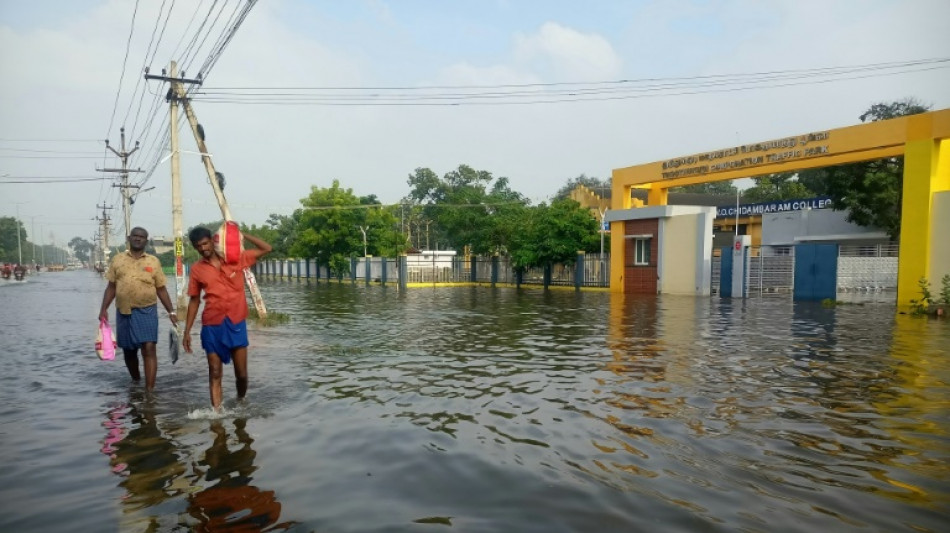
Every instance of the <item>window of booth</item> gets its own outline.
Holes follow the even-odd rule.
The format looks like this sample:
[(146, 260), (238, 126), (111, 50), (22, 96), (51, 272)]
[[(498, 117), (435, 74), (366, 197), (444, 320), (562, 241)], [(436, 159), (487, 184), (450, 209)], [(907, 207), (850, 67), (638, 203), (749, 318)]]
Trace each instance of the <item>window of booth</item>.
[(634, 265), (639, 266), (645, 266), (650, 264), (650, 258), (651, 238), (638, 238), (634, 240)]

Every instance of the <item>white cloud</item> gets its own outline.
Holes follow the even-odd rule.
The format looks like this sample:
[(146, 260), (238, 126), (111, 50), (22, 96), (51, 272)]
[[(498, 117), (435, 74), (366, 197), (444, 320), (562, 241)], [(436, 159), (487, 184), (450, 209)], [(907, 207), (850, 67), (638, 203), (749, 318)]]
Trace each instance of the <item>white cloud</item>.
[[(950, 36), (942, 26), (950, 17), (950, 3), (943, 0), (832, 2), (688, 1), (613, 4), (616, 19), (600, 20), (579, 3), (575, 14), (554, 9), (546, 13), (489, 4), (464, 14), (465, 28), (447, 45), (404, 21), (417, 20), (404, 4), (370, 2), (365, 14), (347, 10), (335, 39), (313, 28), (339, 22), (327, 12), (334, 4), (299, 4), (286, 0), (259, 2), (215, 68), (209, 86), (499, 85), (707, 75), (860, 64), (950, 55)], [(328, 186), (334, 178), (361, 195), (375, 194), (392, 203), (407, 192), (406, 175), (422, 165), (442, 174), (463, 163), (510, 178), (512, 187), (539, 201), (581, 172), (606, 178), (612, 169), (696, 152), (850, 124), (872, 103), (915, 95), (939, 108), (950, 107), (950, 70), (927, 73), (780, 88), (579, 103), (490, 106), (389, 107), (217, 104), (194, 102), (217, 165), (228, 177), (227, 192), (236, 216), (250, 223), (262, 223), (270, 212), (289, 213), (313, 186)], [(103, 138), (113, 104), (134, 2), (127, 0), (87, 1), (92, 5), (80, 16), (28, 29), (0, 24), (0, 65), (17, 75), (0, 86), (0, 138)], [(9, 215), (19, 201), (22, 216), (49, 211), (69, 220), (57, 234), (92, 235), (97, 202), (119, 205), (115, 188), (72, 184), (51, 187), (0, 185), (0, 215)], [(132, 217), (158, 235), (170, 231), (169, 169), (167, 161), (156, 172)], [(186, 224), (215, 219), (216, 209), (199, 160), (187, 155), (183, 161)], [(142, 2), (112, 140), (127, 109), (158, 9), (158, 3)], [(0, 158), (0, 175), (92, 175), (98, 160)], [(153, 70), (166, 64), (193, 10), (175, 10)], [(102, 150), (102, 143), (92, 145), (24, 146), (60, 150)], [(167, 106), (160, 97), (156, 125), (167, 122)], [(183, 149), (195, 150), (187, 128), (182, 135)], [(384, 60), (367, 51), (386, 50)], [(506, 17), (500, 34), (498, 17)]]
[(517, 34), (515, 38), (513, 54), (516, 62), (526, 68), (537, 68), (542, 71), (549, 70), (557, 79), (575, 81), (592, 81), (613, 80), (621, 74), (623, 61), (614, 50), (609, 41), (600, 35), (592, 33), (586, 34), (554, 22), (546, 22), (533, 34)]

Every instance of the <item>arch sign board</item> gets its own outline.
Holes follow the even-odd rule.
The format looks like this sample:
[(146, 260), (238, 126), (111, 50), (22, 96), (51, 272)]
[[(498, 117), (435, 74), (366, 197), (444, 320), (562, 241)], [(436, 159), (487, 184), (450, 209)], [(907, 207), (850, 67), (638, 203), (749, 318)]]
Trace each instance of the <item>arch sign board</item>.
[[(830, 130), (814, 131), (766, 141), (740, 145), (613, 170), (612, 175), (612, 210), (632, 208), (631, 188), (648, 189), (648, 206), (666, 205), (668, 188), (810, 169), (904, 155), (903, 199), (898, 282), (898, 304), (906, 305), (917, 296), (917, 282), (922, 277), (930, 279), (931, 238), (935, 231), (950, 233), (950, 228), (933, 228), (932, 206), (933, 194), (950, 190), (950, 108), (926, 113)], [(623, 271), (623, 254), (614, 253), (611, 259), (612, 291), (623, 291), (619, 276)], [(611, 234), (611, 250), (622, 250), (624, 245), (622, 226), (617, 226)]]

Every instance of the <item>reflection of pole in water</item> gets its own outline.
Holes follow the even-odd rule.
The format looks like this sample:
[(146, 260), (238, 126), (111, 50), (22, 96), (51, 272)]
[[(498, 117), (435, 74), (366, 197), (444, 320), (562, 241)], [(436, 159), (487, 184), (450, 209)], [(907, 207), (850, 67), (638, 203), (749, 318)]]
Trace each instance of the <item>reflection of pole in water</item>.
[(293, 522), (278, 523), (281, 508), (274, 491), (264, 491), (250, 484), (252, 474), (257, 468), (253, 463), (257, 453), (251, 448), (253, 440), (246, 430), (246, 419), (236, 419), (234, 432), (240, 446), (232, 452), (228, 447), (228, 437), (226, 429), (220, 420), (212, 420), (210, 429), (214, 435), (214, 440), (197, 465), (207, 467), (202, 473), (196, 466), (195, 473), (207, 481), (216, 483), (189, 496), (188, 514), (200, 522), (199, 531), (217, 531), (223, 528), (242, 531), (285, 530), (292, 526)]

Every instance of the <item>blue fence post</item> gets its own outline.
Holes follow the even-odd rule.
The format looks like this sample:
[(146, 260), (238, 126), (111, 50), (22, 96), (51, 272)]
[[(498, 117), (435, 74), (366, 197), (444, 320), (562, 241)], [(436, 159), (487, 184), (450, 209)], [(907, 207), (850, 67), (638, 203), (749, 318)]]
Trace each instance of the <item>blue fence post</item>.
[(309, 282), (310, 276), (310, 259), (306, 259), (305, 262), (305, 269), (306, 267), (305, 276), (306, 278)]
[(367, 286), (371, 283), (371, 270), (372, 256), (364, 256), (364, 279)]
[(552, 277), (552, 266), (549, 262), (543, 266), (543, 285), (544, 289), (547, 289), (551, 283)]
[(496, 252), (492, 257), (491, 270), (491, 286), (495, 287), (498, 281), (499, 275), (499, 256)]
[(516, 288), (520, 289), (521, 283), (522, 285), (524, 269), (522, 268), (516, 268), (514, 273), (515, 281)]
[(350, 274), (351, 282), (355, 284), (356, 278), (356, 272), (357, 260), (355, 256), (352, 256), (350, 262), (351, 260), (350, 269)]
[(387, 277), (387, 273), (388, 259), (384, 256), (381, 260), (381, 285), (384, 286), (386, 285)]
[(577, 252), (577, 256), (575, 266), (574, 279), (575, 289), (579, 291), (583, 283), (584, 279), (585, 259), (585, 252), (581, 250)]
[(471, 255), (470, 258), (470, 282), (475, 283), (477, 280), (477, 259), (475, 255)]

